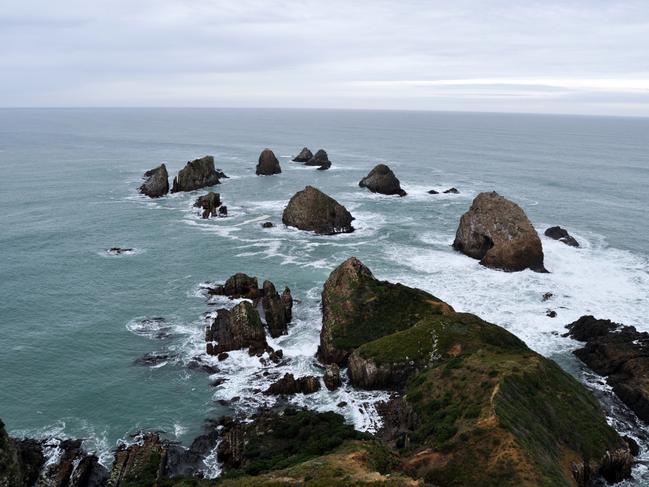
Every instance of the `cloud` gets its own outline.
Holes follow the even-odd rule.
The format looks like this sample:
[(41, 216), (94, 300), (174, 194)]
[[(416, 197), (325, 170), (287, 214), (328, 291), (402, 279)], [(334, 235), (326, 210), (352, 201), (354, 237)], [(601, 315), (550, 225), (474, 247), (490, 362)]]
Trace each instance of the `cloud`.
[[(95, 2), (27, 0), (3, 7), (0, 18), (0, 106), (289, 106), (528, 111), (533, 110), (585, 113), (649, 114), (645, 94), (649, 77), (649, 6), (645, 1), (563, 0), (502, 0), (408, 1), (360, 0), (355, 2), (303, 0), (286, 1), (226, 0), (99, 0)], [(615, 95), (627, 101), (616, 106)]]

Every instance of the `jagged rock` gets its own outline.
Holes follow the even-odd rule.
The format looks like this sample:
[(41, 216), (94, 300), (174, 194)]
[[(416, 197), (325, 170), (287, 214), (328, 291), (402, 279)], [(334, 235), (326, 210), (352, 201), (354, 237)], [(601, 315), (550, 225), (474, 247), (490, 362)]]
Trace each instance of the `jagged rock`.
[(261, 302), (267, 326), (271, 337), (275, 338), (287, 333), (287, 327), (288, 323), (286, 310), (283, 299), (277, 292), (272, 282), (266, 280), (263, 284), (263, 296)]
[(264, 149), (261, 153), (259, 157), (258, 163), (256, 167), (256, 175), (272, 175), (281, 173), (281, 168), (278, 160), (271, 149)]
[(445, 194), (459, 194), (459, 190), (457, 190), (457, 189), (453, 187), (448, 189), (442, 192)]
[(330, 235), (338, 233), (347, 233), (355, 231), (350, 222), (354, 219), (347, 209), (331, 197), (311, 186), (307, 186), (304, 190), (297, 192), (290, 200), (283, 213), (282, 220), (285, 225), (292, 226), (302, 230), (312, 231), (318, 234)]
[(109, 485), (113, 487), (128, 487), (132, 485), (151, 486), (157, 485), (164, 477), (164, 470), (167, 454), (167, 449), (157, 434), (148, 433), (143, 436), (140, 442), (127, 446), (122, 444), (115, 452), (115, 458), (110, 476)]
[(153, 169), (146, 171), (143, 178), (146, 181), (139, 187), (139, 191), (143, 194), (152, 198), (157, 198), (166, 195), (169, 191), (168, 173), (165, 164), (161, 164), (161, 165)]
[(410, 447), (411, 437), (419, 425), (419, 419), (413, 408), (403, 396), (397, 395), (384, 402), (380, 402), (376, 404), (377, 411), (383, 420), (383, 424), (378, 432), (378, 436), (396, 448), (401, 449)]
[(550, 292), (547, 292), (543, 294), (542, 299), (543, 302), (550, 300), (554, 295), (554, 294)]
[(208, 292), (213, 295), (225, 295), (232, 299), (236, 299), (241, 298), (250, 299), (254, 301), (261, 297), (261, 291), (258, 286), (258, 281), (256, 277), (251, 277), (244, 273), (237, 273), (226, 280), (225, 284), (208, 289)]
[(265, 222), (261, 224), (262, 228), (273, 228), (274, 226), (275, 225), (271, 222)]
[(327, 388), (332, 391), (336, 390), (341, 384), (340, 369), (337, 364), (330, 364), (326, 366), (323, 378), (324, 383)]
[(635, 327), (618, 324), (608, 320), (597, 319), (592, 316), (583, 316), (576, 321), (568, 325), (568, 335), (578, 341), (586, 342), (584, 347), (579, 349), (574, 352), (577, 357), (594, 371), (599, 374), (607, 377), (607, 382), (619, 398), (644, 421), (649, 421), (649, 332), (638, 332)]
[(196, 190), (201, 188), (215, 185), (220, 183), (219, 179), (226, 177), (224, 173), (215, 169), (213, 156), (204, 156), (202, 158), (187, 162), (186, 166), (179, 171), (178, 175), (174, 178), (171, 192), (190, 191)]
[(363, 357), (357, 349), (348, 357), (348, 375), (352, 384), (356, 387), (364, 389), (401, 389), (406, 383), (409, 377), (420, 369), (424, 365), (405, 358), (404, 356), (403, 361), (395, 363), (377, 363), (374, 359)]
[(479, 194), (474, 200), (469, 211), (462, 216), (456, 235), (453, 248), (469, 256), (479, 260), (482, 265), (507, 271), (521, 271), (528, 268), (538, 272), (547, 272), (543, 262), (544, 258), (541, 240), (522, 209), (517, 205), (494, 192)]
[(207, 350), (208, 354), (217, 356), (221, 353), (248, 347), (255, 354), (265, 351), (268, 347), (265, 336), (263, 325), (257, 311), (250, 302), (244, 301), (234, 306), (231, 310), (219, 309), (216, 317), (206, 332)]
[(384, 164), (379, 164), (372, 169), (367, 176), (362, 179), (359, 183), (359, 187), (364, 187), (368, 189), (372, 192), (388, 195), (394, 195), (405, 196), (407, 193), (401, 188), (399, 180), (388, 166)]
[(284, 291), (282, 292), (281, 299), (283, 306), (284, 310), (284, 314), (286, 323), (290, 323), (292, 320), (292, 316), (293, 300), (291, 292), (289, 288), (285, 287)]
[(601, 463), (600, 469), (600, 473), (605, 480), (610, 483), (617, 483), (631, 477), (631, 473), (634, 462), (634, 458), (628, 449), (621, 448), (614, 451), (612, 453), (607, 451)]
[(313, 158), (313, 155), (311, 151), (306, 147), (304, 147), (300, 152), (293, 160), (293, 162), (307, 162)]
[(116, 255), (129, 254), (133, 252), (135, 250), (132, 248), (113, 247), (105, 251), (110, 255)]
[(296, 379), (292, 374), (286, 373), (281, 379), (270, 385), (268, 389), (263, 393), (267, 395), (293, 395), (298, 393), (309, 394), (316, 392), (321, 389), (320, 382), (316, 376), (307, 376)]
[(202, 217), (204, 219), (206, 219), (210, 216), (217, 216), (217, 210), (221, 205), (220, 194), (211, 191), (204, 195), (199, 197), (194, 204), (194, 207), (203, 208)]
[(331, 165), (331, 162), (329, 161), (327, 153), (323, 149), (319, 149), (313, 157), (304, 163), (304, 165), (309, 166), (319, 166), (319, 169), (324, 170), (328, 169)]
[(377, 280), (368, 268), (355, 257), (351, 257), (336, 268), (325, 282), (322, 295), (323, 324), (320, 336), (319, 359), (325, 363), (345, 364), (350, 353), (364, 343), (409, 327), (422, 318), (431, 314), (446, 314), (454, 311), (450, 306), (427, 292), (402, 285)]
[(544, 233), (547, 236), (553, 239), (558, 240), (570, 246), (575, 247), (580, 247), (580, 246), (576, 239), (569, 234), (567, 230), (564, 229), (559, 226), (555, 226), (547, 229)]
[(34, 440), (17, 440), (9, 437), (5, 429), (4, 423), (0, 419), (0, 486), (5, 487), (29, 487), (34, 486), (45, 460), (41, 443)]
[(167, 445), (166, 461), (164, 466), (165, 472), (165, 477), (188, 477), (195, 476), (204, 469), (205, 465), (204, 460), (213, 450), (216, 446), (220, 437), (218, 430), (218, 425), (212, 421), (208, 421), (204, 427), (204, 433), (195, 438), (188, 448), (174, 444)]

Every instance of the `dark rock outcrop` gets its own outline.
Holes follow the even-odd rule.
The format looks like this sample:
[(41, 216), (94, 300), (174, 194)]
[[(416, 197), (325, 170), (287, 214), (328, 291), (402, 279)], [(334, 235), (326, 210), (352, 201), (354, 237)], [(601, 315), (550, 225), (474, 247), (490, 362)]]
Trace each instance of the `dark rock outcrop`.
[(152, 198), (157, 198), (166, 195), (169, 191), (168, 173), (165, 164), (161, 164), (161, 165), (144, 173), (144, 183), (139, 188), (140, 193), (141, 193)]
[(261, 224), (262, 228), (273, 228), (274, 226), (275, 225), (271, 222), (265, 222)]
[(260, 154), (256, 168), (256, 175), (272, 175), (282, 173), (281, 169), (280, 164), (278, 160), (272, 150), (266, 148)]
[(435, 195), (439, 194), (439, 192), (435, 190), (430, 190), (429, 189), (428, 194)]
[(567, 245), (574, 247), (580, 247), (580, 246), (576, 239), (569, 234), (568, 231), (559, 226), (554, 226), (556, 227), (551, 227), (545, 230), (544, 234), (549, 237), (555, 240), (559, 240)]
[(446, 314), (454, 311), (450, 306), (427, 292), (417, 289), (376, 279), (368, 268), (355, 257), (351, 257), (336, 268), (325, 282), (322, 295), (323, 324), (320, 336), (319, 359), (325, 363), (345, 364), (350, 353), (358, 347), (367, 342), (409, 327), (424, 317), (433, 314)]
[(204, 156), (202, 158), (187, 162), (186, 166), (179, 171), (178, 175), (174, 178), (172, 186), (172, 193), (183, 191), (191, 191), (206, 187), (215, 185), (220, 183), (220, 179), (226, 177), (224, 173), (215, 169), (213, 156)]
[(296, 379), (291, 373), (286, 373), (281, 379), (270, 385), (268, 389), (263, 393), (267, 395), (293, 395), (298, 393), (307, 394), (311, 394), (318, 391), (321, 388), (319, 379), (314, 376), (307, 376)]
[(219, 285), (213, 288), (208, 288), (208, 293), (214, 295), (225, 295), (232, 299), (236, 299), (241, 298), (250, 299), (254, 301), (261, 297), (261, 291), (258, 286), (258, 281), (256, 277), (251, 277), (244, 273), (237, 273), (227, 279), (224, 285)]
[(457, 189), (453, 187), (448, 189), (442, 192), (445, 194), (459, 194), (459, 190), (457, 190)]
[(292, 226), (302, 230), (312, 231), (318, 234), (329, 235), (340, 233), (348, 233), (355, 230), (351, 224), (353, 218), (347, 209), (331, 197), (311, 186), (307, 186), (304, 190), (297, 192), (290, 200), (283, 213), (282, 220), (285, 225)]
[(585, 343), (584, 347), (576, 350), (575, 355), (596, 373), (607, 377), (607, 381), (617, 396), (644, 421), (649, 422), (649, 333), (637, 331), (635, 327), (618, 324), (608, 320), (597, 319), (592, 316), (583, 316), (576, 321), (568, 325), (568, 335), (574, 339)]
[(219, 207), (218, 212), (218, 213), (220, 217), (225, 217), (228, 215), (228, 211), (227, 206), (223, 205)]
[(142, 438), (140, 442), (127, 446), (122, 444), (115, 452), (115, 458), (110, 475), (109, 486), (114, 487), (127, 487), (131, 485), (156, 485), (163, 480), (167, 456), (167, 448), (157, 434), (147, 433)]
[(364, 187), (375, 193), (379, 193), (387, 195), (394, 195), (405, 196), (407, 193), (401, 188), (399, 180), (388, 166), (384, 164), (379, 164), (372, 169), (359, 183), (359, 187)]
[(248, 348), (252, 354), (262, 353), (268, 349), (263, 324), (257, 311), (251, 303), (246, 300), (234, 306), (231, 310), (219, 309), (216, 317), (206, 331), (207, 353), (211, 355), (218, 355), (223, 352)]
[(323, 381), (328, 390), (334, 391), (341, 386), (340, 367), (334, 363), (326, 366), (325, 373), (324, 371)]
[(127, 255), (133, 253), (134, 249), (132, 248), (112, 247), (111, 248), (106, 250), (106, 252), (110, 255), (120, 255), (125, 254)]
[[(287, 320), (287, 310), (285, 306), (285, 301), (276, 290), (272, 282), (266, 280), (263, 284), (261, 303), (269, 333), (274, 338), (287, 334), (287, 326), (290, 321), (290, 312)], [(291, 305), (292, 307), (292, 298)]]
[(313, 155), (311, 151), (306, 147), (305, 146), (295, 158), (293, 158), (293, 162), (307, 162), (313, 158)]
[(319, 149), (313, 157), (304, 163), (304, 165), (309, 166), (319, 166), (318, 169), (323, 170), (330, 168), (331, 162), (329, 161), (327, 153), (323, 149)]
[(203, 209), (202, 216), (203, 219), (207, 219), (211, 216), (217, 216), (217, 210), (221, 205), (220, 194), (211, 191), (204, 195), (199, 197), (194, 204), (194, 207), (201, 208)]
[(540, 238), (524, 212), (519, 206), (494, 192), (479, 194), (474, 200), (469, 211), (462, 216), (453, 244), (453, 248), (475, 259), (479, 259), (481, 264), (485, 266), (512, 272), (521, 271), (528, 268), (538, 272), (547, 272), (544, 266), (544, 256)]

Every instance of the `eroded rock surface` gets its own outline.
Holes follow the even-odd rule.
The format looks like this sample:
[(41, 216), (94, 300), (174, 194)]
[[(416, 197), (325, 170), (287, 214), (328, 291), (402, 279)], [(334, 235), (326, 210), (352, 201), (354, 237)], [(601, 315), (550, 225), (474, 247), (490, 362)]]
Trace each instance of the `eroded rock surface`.
[(282, 220), (285, 225), (296, 227), (301, 230), (312, 231), (318, 234), (331, 235), (339, 233), (346, 233), (353, 232), (354, 228), (351, 224), (354, 218), (346, 208), (335, 200), (318, 189), (308, 185), (304, 190), (297, 192), (290, 200), (283, 213)]
[(204, 157), (187, 162), (186, 166), (179, 171), (178, 175), (174, 178), (172, 186), (172, 193), (183, 191), (191, 191), (219, 184), (221, 179), (226, 177), (224, 173), (215, 169), (213, 156), (204, 156)]
[(144, 183), (139, 187), (139, 191), (143, 194), (152, 198), (157, 198), (166, 195), (169, 191), (168, 173), (165, 164), (161, 164), (160, 166), (145, 172), (143, 177)]
[(568, 233), (568, 231), (559, 226), (547, 228), (547, 230), (543, 233), (547, 236), (555, 240), (559, 240), (569, 246), (576, 247), (580, 247), (578, 241)]

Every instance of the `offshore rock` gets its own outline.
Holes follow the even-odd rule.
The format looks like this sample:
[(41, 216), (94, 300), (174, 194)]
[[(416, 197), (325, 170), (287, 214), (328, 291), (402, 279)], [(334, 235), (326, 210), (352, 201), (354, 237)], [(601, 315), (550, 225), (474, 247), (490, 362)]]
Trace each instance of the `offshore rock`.
[(359, 187), (364, 187), (368, 189), (372, 192), (388, 195), (394, 195), (405, 196), (406, 192), (401, 188), (399, 180), (388, 166), (384, 164), (379, 164), (372, 169), (367, 176), (362, 179), (359, 183)]
[(331, 162), (329, 161), (327, 153), (323, 149), (319, 149), (313, 157), (304, 163), (304, 165), (309, 166), (319, 166), (319, 170), (326, 170), (331, 166)]
[(318, 234), (329, 235), (340, 233), (349, 233), (355, 231), (351, 223), (354, 219), (347, 209), (331, 197), (311, 186), (307, 186), (304, 190), (297, 192), (290, 200), (283, 213), (282, 220), (285, 225), (295, 227), (301, 230), (312, 231)]
[(307, 162), (313, 158), (313, 155), (311, 151), (306, 147), (305, 146), (295, 158), (293, 158), (293, 162)]
[(276, 290), (272, 282), (266, 280), (263, 285), (261, 302), (266, 322), (270, 335), (274, 338), (287, 334), (287, 326), (290, 321), (290, 312), (287, 320), (287, 310), (284, 303), (285, 299), (290, 299), (292, 307), (292, 298), (290, 298), (290, 290), (288, 293), (288, 298), (279, 295)]
[(500, 269), (511, 272), (524, 270), (528, 268), (537, 272), (547, 272), (544, 266), (544, 256), (540, 238), (522, 209), (514, 203), (494, 192), (479, 194), (474, 200), (469, 211), (462, 216), (456, 235), (453, 248), (473, 258), (479, 259), (481, 264), (487, 267)]
[(139, 187), (139, 191), (143, 194), (152, 198), (157, 198), (166, 195), (169, 191), (168, 173), (165, 164), (161, 164), (161, 165), (144, 173), (144, 183)]
[(278, 160), (272, 150), (266, 148), (260, 154), (256, 168), (256, 175), (272, 175), (282, 173), (281, 169), (280, 164)]
[(217, 356), (223, 352), (248, 348), (252, 355), (263, 352), (268, 349), (263, 324), (257, 311), (250, 302), (244, 301), (234, 306), (231, 310), (219, 309), (216, 317), (206, 331), (207, 354)]
[(548, 228), (544, 233), (546, 237), (547, 236), (553, 239), (558, 240), (562, 242), (567, 245), (574, 247), (580, 247), (580, 246), (576, 239), (569, 234), (568, 231), (559, 226), (558, 226)]
[(178, 175), (174, 178), (172, 188), (172, 193), (183, 191), (191, 191), (205, 187), (212, 186), (220, 183), (219, 179), (227, 177), (221, 172), (216, 170), (214, 166), (214, 160), (213, 156), (204, 156), (204, 157), (187, 162), (186, 166), (179, 171)]
[(203, 209), (202, 216), (203, 219), (207, 219), (211, 216), (217, 216), (217, 210), (221, 205), (220, 194), (211, 191), (204, 195), (199, 197), (194, 203), (194, 207), (201, 208)]

